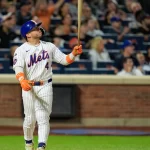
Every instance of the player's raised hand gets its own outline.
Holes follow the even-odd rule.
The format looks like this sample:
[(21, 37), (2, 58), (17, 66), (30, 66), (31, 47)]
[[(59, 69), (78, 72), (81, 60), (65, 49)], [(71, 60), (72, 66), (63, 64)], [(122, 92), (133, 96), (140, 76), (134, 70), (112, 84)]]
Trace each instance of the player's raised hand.
[(30, 81), (25, 79), (24, 75), (25, 74), (21, 72), (17, 74), (16, 77), (19, 81), (23, 90), (26, 91), (32, 90), (31, 89), (31, 85)]
[(76, 46), (74, 47), (72, 52), (74, 56), (76, 56), (82, 54), (82, 45), (78, 45), (80, 46)]

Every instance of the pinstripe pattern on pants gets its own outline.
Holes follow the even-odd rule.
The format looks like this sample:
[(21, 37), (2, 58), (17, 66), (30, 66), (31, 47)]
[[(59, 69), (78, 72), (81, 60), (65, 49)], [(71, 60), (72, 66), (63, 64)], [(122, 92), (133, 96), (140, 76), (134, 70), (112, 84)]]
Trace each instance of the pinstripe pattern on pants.
[(22, 94), (23, 98), (24, 112), (25, 115), (23, 128), (24, 130), (24, 136), (25, 140), (32, 140), (33, 138), (33, 134), (35, 126), (36, 121), (37, 121), (38, 129), (38, 140), (39, 144), (41, 142), (46, 143), (47, 141), (50, 130), (50, 126), (49, 122), (50, 116), (52, 109), (53, 94), (52, 87), (52, 82), (51, 82), (42, 86), (38, 86), (34, 87), (33, 88), (32, 90), (27, 92), (25, 91), (24, 90)]

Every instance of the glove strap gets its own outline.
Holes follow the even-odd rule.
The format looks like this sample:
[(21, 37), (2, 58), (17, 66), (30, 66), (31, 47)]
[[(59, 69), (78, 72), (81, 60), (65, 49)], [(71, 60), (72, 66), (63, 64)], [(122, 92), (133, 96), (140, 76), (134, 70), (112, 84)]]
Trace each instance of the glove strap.
[(75, 55), (72, 53), (70, 53), (70, 54), (66, 56), (66, 60), (68, 63), (69, 64), (73, 63), (74, 61)]
[(24, 73), (22, 72), (21, 72), (17, 74), (16, 77), (19, 81), (20, 82), (25, 79)]

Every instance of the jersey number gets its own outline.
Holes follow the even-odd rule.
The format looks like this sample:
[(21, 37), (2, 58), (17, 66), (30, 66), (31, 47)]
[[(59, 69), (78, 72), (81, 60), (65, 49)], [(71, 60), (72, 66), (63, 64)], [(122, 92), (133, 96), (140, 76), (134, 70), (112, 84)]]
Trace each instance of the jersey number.
[(46, 67), (48, 71), (49, 67), (49, 63), (47, 62), (45, 66), (45, 69)]

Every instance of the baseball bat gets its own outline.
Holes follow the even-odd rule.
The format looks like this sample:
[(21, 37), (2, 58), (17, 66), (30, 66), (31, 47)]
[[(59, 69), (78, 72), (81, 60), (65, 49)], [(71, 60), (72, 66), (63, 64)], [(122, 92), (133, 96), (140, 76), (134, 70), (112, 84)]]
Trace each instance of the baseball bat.
[(82, 8), (83, 0), (78, 0), (78, 47), (80, 44), (80, 31), (81, 25), (81, 21), (82, 17), (81, 19), (82, 15)]

